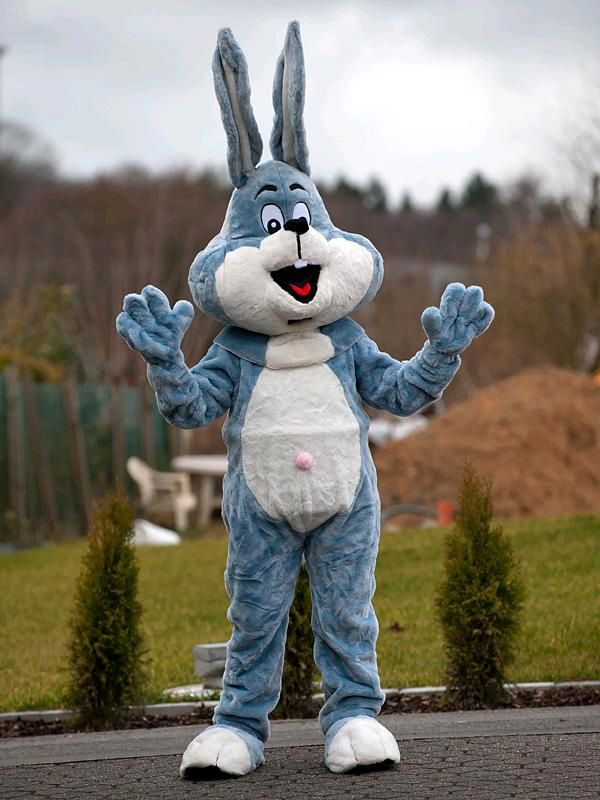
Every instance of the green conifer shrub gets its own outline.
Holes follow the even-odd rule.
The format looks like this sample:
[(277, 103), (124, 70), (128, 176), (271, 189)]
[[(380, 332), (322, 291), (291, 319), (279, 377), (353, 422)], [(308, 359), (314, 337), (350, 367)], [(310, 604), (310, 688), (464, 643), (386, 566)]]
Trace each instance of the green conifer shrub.
[(315, 708), (312, 698), (313, 689), (314, 659), (313, 654), (314, 638), (311, 625), (312, 606), (309, 579), (306, 567), (302, 565), (296, 587), (295, 597), (291, 607), (287, 636), (282, 683), (282, 690), (279, 703), (273, 716), (281, 718), (303, 718), (315, 716)]
[(68, 649), (68, 680), (65, 699), (69, 706), (77, 711), (76, 725), (90, 729), (113, 728), (127, 713), (128, 705), (141, 702), (145, 680), (145, 650), (141, 624), (142, 609), (138, 597), (138, 559), (132, 542), (134, 515), (123, 490), (119, 488), (94, 506), (88, 538), (88, 546), (77, 582), (70, 627), (71, 633)]
[(467, 463), (464, 468), (460, 493), (460, 503), (457, 523), (445, 540), (444, 578), (437, 591), (436, 608), (445, 643), (447, 688), (445, 700), (448, 705), (462, 709), (502, 706), (508, 699), (504, 686), (507, 668), (513, 659), (523, 604), (524, 590), (519, 568), (510, 541), (504, 534), (501, 527), (492, 527), (491, 478), (479, 478), (471, 464)]

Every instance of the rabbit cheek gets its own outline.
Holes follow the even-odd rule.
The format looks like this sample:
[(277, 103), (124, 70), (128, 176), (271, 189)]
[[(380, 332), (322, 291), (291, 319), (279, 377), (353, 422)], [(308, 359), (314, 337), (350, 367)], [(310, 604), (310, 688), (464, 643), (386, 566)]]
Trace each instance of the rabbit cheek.
[(223, 310), (232, 321), (243, 327), (267, 332), (272, 326), (274, 322), (265, 302), (270, 277), (261, 266), (257, 247), (241, 247), (227, 253), (223, 262), (216, 271), (215, 278), (216, 291)]
[(369, 250), (355, 242), (340, 237), (329, 240), (326, 267), (322, 270), (320, 278), (320, 290), (329, 300), (328, 306), (324, 306), (320, 318), (328, 323), (338, 319), (354, 310), (362, 301), (370, 287), (374, 270), (373, 258)]
[(293, 318), (297, 303), (278, 286), (262, 265), (258, 249), (254, 247), (241, 247), (227, 253), (224, 260), (215, 272), (215, 285), (219, 301), (224, 312), (235, 325), (253, 331), (270, 335), (280, 334), (288, 331), (288, 319)]

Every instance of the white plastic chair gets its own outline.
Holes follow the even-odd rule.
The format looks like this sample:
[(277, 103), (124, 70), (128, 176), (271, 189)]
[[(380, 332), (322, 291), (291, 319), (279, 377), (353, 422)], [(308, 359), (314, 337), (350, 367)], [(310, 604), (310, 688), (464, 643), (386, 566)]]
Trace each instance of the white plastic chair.
[(142, 508), (146, 512), (169, 512), (173, 513), (176, 529), (184, 530), (188, 528), (189, 513), (197, 507), (197, 498), (192, 492), (189, 474), (181, 472), (160, 472), (153, 469), (140, 459), (136, 457), (130, 457), (127, 462), (127, 471), (139, 487)]

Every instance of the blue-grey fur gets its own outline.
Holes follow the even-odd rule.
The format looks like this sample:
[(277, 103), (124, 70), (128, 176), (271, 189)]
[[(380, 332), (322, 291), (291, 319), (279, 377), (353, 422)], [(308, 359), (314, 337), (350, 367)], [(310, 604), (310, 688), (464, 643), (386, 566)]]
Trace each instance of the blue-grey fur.
[[(269, 734), (268, 716), (279, 695), (289, 608), (302, 558), (306, 559), (311, 583), (316, 661), (323, 678), (325, 701), (320, 717), (328, 748), (349, 717), (378, 715), (383, 699), (376, 664), (377, 622), (371, 601), (375, 587), (374, 572), (379, 536), (380, 511), (375, 471), (368, 444), (369, 420), (362, 404), (400, 415), (411, 415), (440, 397), (460, 366), (460, 353), (489, 326), (494, 313), (478, 288), (452, 284), (445, 290), (439, 309), (432, 307), (423, 312), (422, 323), (428, 339), (414, 358), (401, 362), (380, 351), (359, 325), (345, 316), (318, 329), (330, 341), (333, 353), (322, 367), (331, 371), (343, 389), (343, 398), (358, 426), (360, 474), (350, 507), (307, 533), (298, 533), (285, 520), (269, 517), (247, 484), (243, 461), (243, 432), (249, 406), (260, 378), (271, 370), (266, 364), (270, 337), (264, 333), (235, 327), (223, 309), (214, 278), (228, 254), (241, 247), (260, 248), (266, 237), (260, 217), (266, 198), (256, 192), (267, 183), (275, 187), (267, 201), (278, 205), (285, 220), (291, 219), (295, 204), (300, 200), (310, 208), (310, 226), (329, 242), (341, 237), (369, 252), (373, 267), (370, 285), (356, 307), (373, 299), (382, 282), (383, 264), (380, 254), (366, 238), (334, 227), (315, 185), (310, 181), (302, 120), (304, 70), (297, 23), (291, 23), (283, 55), (292, 70), (295, 101), (289, 105), (295, 126), (297, 167), (283, 162), (277, 149), (282, 110), (276, 106), (273, 152), (276, 158), (243, 175), (237, 134), (223, 76), (221, 58), (236, 66), (239, 102), (250, 130), (254, 130), (245, 61), (229, 30), (220, 32), (215, 64), (215, 83), (228, 140), (230, 173), (235, 186), (221, 231), (193, 261), (188, 281), (194, 301), (201, 309), (226, 325), (200, 363), (188, 370), (180, 345), (194, 313), (191, 304), (181, 300), (171, 309), (164, 293), (152, 286), (126, 297), (116, 328), (130, 346), (144, 357), (160, 411), (170, 423), (183, 428), (200, 427), (228, 413), (223, 432), (228, 452), (228, 470), (224, 480), (223, 515), (230, 537), (225, 582), (231, 601), (228, 617), (232, 625), (222, 695), (213, 720), (241, 732), (251, 754), (251, 769), (263, 762), (263, 745)], [(260, 150), (255, 130), (251, 135), (254, 157)], [(298, 369), (299, 391), (303, 391), (302, 370)], [(276, 88), (283, 68), (280, 60)]]
[[(242, 464), (242, 432), (248, 404), (264, 363), (267, 337), (227, 327), (197, 366), (188, 371), (179, 350), (165, 367), (149, 364), (148, 375), (164, 418), (181, 428), (204, 426), (228, 411), (223, 433), (228, 452), (229, 466), (224, 485), (223, 516), (230, 535), (226, 585), (231, 601), (229, 618), (234, 630), (229, 645), (223, 694), (214, 721), (235, 727), (266, 741), (269, 732), (268, 715), (276, 704), (279, 693), (288, 611), (303, 554), (307, 561), (313, 595), (316, 662), (322, 674), (326, 702), (320, 716), (324, 732), (336, 721), (350, 716), (376, 716), (382, 703), (375, 653), (377, 625), (371, 602), (375, 585), (373, 577), (379, 534), (379, 508), (375, 471), (368, 445), (368, 420), (362, 402), (401, 415), (411, 414), (438, 398), (459, 367), (460, 357), (437, 354), (429, 343), (408, 362), (399, 362), (379, 350), (360, 327), (347, 317), (322, 329), (331, 339), (336, 355), (326, 363), (341, 382), (349, 405), (360, 425), (362, 476), (351, 510), (336, 516), (304, 536), (265, 515), (247, 485)], [(126, 325), (121, 332), (128, 338)]]
[[(306, 174), (310, 175), (309, 158), (303, 117), (305, 97), (305, 74), (304, 57), (298, 21), (292, 21), (288, 27), (283, 50), (277, 62), (273, 90), (274, 121), (270, 141), (270, 147), (273, 158), (278, 161), (283, 161), (297, 168)], [(289, 133), (290, 140), (284, 148), (284, 133)], [(285, 151), (289, 146), (290, 152), (287, 157)], [(284, 71), (287, 85), (284, 86)]]
[(259, 163), (262, 154), (263, 144), (254, 115), (250, 98), (251, 92), (246, 59), (229, 28), (219, 31), (216, 50), (213, 59), (213, 73), (215, 90), (227, 139), (228, 150), (227, 157), (230, 178), (234, 186), (239, 187), (243, 185), (249, 173), (242, 163), (241, 137), (245, 133), (239, 131), (234, 116), (232, 101), (227, 85), (225, 74), (226, 66), (232, 70), (235, 82), (236, 96), (249, 142), (251, 155), (251, 162), (254, 167)]

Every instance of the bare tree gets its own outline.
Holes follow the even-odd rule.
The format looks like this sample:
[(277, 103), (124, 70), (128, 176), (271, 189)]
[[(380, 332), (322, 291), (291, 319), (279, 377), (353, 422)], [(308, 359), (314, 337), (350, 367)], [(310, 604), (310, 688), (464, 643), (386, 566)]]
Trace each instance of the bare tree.
[(0, 122), (0, 217), (9, 212), (21, 199), (24, 193), (32, 187), (48, 183), (56, 177), (55, 158), (52, 148), (29, 129), (15, 122)]

